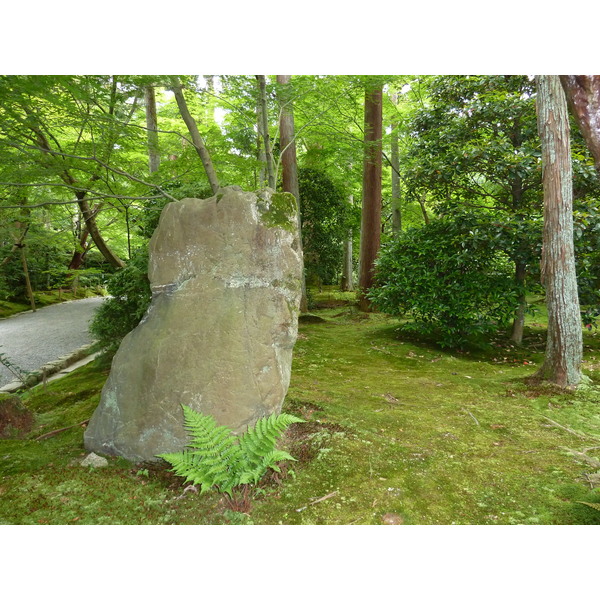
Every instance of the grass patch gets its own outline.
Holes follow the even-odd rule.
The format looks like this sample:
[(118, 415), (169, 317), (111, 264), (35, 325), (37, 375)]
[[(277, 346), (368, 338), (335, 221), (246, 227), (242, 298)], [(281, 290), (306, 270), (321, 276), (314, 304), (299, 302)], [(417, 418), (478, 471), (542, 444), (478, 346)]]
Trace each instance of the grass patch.
[[(600, 524), (600, 512), (587, 504), (600, 503), (596, 469), (579, 459), (572, 451), (600, 459), (600, 391), (593, 385), (565, 395), (548, 386), (527, 386), (524, 381), (543, 360), (545, 326), (530, 317), (523, 346), (515, 348), (500, 338), (487, 348), (450, 353), (422, 340), (399, 337), (399, 321), (379, 314), (359, 314), (350, 301), (314, 310), (320, 321), (302, 323), (295, 351), (291, 384), (283, 409), (308, 421), (288, 428), (281, 445), (299, 461), (285, 465), (282, 475), (273, 474), (252, 491), (249, 503), (230, 504), (217, 492), (195, 495), (161, 464), (135, 465), (111, 457), (108, 468), (82, 468), (75, 463), (85, 456), (81, 425), (37, 442), (39, 436), (91, 417), (109, 368), (98, 360), (55, 382), (22, 394), (21, 402), (36, 418), (25, 439), (0, 439), (0, 523), (227, 524), (381, 524), (391, 513), (408, 524)], [(585, 370), (594, 380), (600, 341), (595, 333), (585, 332)]]

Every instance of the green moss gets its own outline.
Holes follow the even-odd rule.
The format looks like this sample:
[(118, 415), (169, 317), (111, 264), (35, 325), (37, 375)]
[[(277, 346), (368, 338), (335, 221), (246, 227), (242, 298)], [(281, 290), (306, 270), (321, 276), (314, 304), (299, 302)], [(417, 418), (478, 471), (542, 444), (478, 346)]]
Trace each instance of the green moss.
[(293, 232), (297, 227), (296, 219), (297, 213), (297, 205), (295, 197), (291, 193), (283, 192), (278, 193), (273, 193), (268, 203), (263, 201), (259, 202), (259, 209), (261, 212), (261, 221), (268, 227), (279, 227), (288, 231)]
[[(364, 316), (348, 303), (316, 311), (327, 322), (302, 324), (295, 349), (291, 384), (283, 410), (307, 420), (291, 427), (282, 444), (299, 461), (287, 465), (287, 477), (265, 481), (253, 494), (249, 510), (232, 507), (217, 493), (183, 495), (183, 482), (157, 466), (145, 468), (110, 457), (108, 467), (100, 469), (71, 466), (86, 455), (81, 425), (38, 442), (40, 434), (79, 423), (93, 414), (108, 369), (96, 361), (60, 380), (22, 395), (24, 405), (36, 414), (36, 424), (26, 439), (0, 441), (0, 523), (229, 524), (381, 524), (384, 513), (398, 513), (407, 524), (597, 524), (600, 513), (584, 503), (599, 503), (598, 490), (591, 490), (585, 476), (594, 469), (574, 458), (565, 448), (581, 451), (598, 445), (600, 434), (600, 394), (594, 386), (563, 395), (549, 386), (528, 386), (524, 381), (543, 359), (542, 327), (530, 318), (524, 346), (515, 349), (501, 339), (487, 349), (456, 353), (445, 352), (423, 340), (398, 337), (399, 320), (375, 313)], [(600, 352), (600, 335), (585, 334), (585, 363), (592, 374)], [(549, 419), (573, 430), (577, 435), (550, 424)], [(597, 448), (589, 453), (600, 460)]]

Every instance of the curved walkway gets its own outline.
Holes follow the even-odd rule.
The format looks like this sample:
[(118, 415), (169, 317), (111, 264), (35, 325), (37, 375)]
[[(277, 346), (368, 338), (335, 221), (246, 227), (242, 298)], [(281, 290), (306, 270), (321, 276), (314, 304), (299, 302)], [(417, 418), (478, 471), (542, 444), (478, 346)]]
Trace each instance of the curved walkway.
[[(92, 343), (93, 339), (88, 330), (89, 324), (97, 308), (101, 305), (105, 298), (101, 297), (94, 297), (51, 305), (32, 312), (21, 313), (0, 321), (0, 352), (23, 371), (36, 371), (46, 364)], [(0, 365), (0, 388), (13, 381), (15, 377), (4, 365)]]

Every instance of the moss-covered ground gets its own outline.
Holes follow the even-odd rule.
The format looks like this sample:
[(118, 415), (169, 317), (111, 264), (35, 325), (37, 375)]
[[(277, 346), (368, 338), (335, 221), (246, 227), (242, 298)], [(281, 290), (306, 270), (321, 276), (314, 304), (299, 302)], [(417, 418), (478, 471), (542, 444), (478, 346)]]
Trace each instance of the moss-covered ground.
[[(432, 344), (399, 335), (399, 321), (382, 315), (359, 313), (342, 294), (317, 294), (313, 319), (303, 319), (295, 349), (292, 379), (284, 410), (304, 418), (306, 423), (293, 425), (281, 441), (298, 461), (284, 466), (282, 475), (269, 477), (251, 493), (250, 502), (232, 503), (216, 492), (200, 495), (185, 490), (181, 480), (155, 465), (133, 465), (113, 457), (105, 468), (80, 467), (77, 462), (85, 456), (82, 423), (93, 414), (109, 367), (98, 360), (61, 379), (23, 394), (20, 401), (35, 416), (31, 431), (0, 442), (0, 524), (366, 524), (599, 524), (600, 512), (588, 504), (600, 504), (597, 468), (569, 451), (583, 452), (593, 460), (600, 460), (600, 389), (591, 384), (574, 393), (559, 393), (550, 387), (528, 385), (524, 379), (535, 372), (544, 355), (543, 312), (529, 319), (523, 346), (515, 349), (500, 338), (487, 348), (460, 352), (443, 351)], [(585, 332), (585, 373), (599, 384), (600, 334)], [(70, 429), (44, 437), (48, 433), (72, 425)]]

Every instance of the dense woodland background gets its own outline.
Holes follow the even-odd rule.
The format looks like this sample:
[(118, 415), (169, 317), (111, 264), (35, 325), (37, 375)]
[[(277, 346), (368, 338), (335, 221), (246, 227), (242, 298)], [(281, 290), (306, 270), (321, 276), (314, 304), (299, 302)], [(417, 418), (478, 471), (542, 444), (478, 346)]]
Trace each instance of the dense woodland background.
[[(205, 76), (3, 76), (0, 84), (0, 211), (0, 300), (34, 302), (36, 290), (107, 287), (120, 301), (109, 303), (93, 327), (106, 346), (116, 342), (141, 319), (149, 298), (144, 270), (148, 243), (163, 205), (187, 197), (210, 197), (222, 186), (237, 185), (249, 191), (266, 186), (293, 191), (300, 200), (307, 291), (327, 284), (358, 291), (362, 310), (378, 309), (410, 318), (405, 327), (436, 338), (442, 347), (459, 347), (503, 330), (518, 345), (531, 298), (543, 294), (540, 277), (543, 218), (542, 153), (536, 118), (536, 85), (533, 76)], [(576, 123), (571, 126), (575, 255), (579, 296), (585, 326), (595, 327), (599, 301), (599, 179)], [(285, 157), (294, 157), (294, 189), (286, 179)]]

